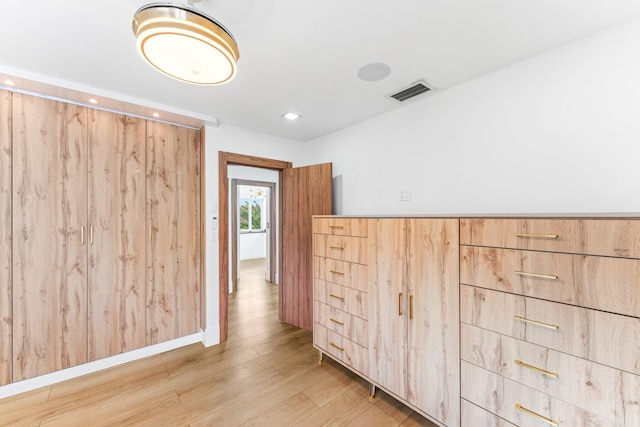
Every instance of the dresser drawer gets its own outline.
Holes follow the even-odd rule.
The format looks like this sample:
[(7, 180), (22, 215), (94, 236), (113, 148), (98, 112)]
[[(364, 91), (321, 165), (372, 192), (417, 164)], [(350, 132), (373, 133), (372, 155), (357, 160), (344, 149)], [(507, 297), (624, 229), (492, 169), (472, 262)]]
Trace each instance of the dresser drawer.
[(368, 374), (368, 353), (366, 348), (348, 339), (343, 336), (332, 331), (317, 323), (314, 323), (314, 329), (313, 333), (314, 345), (337, 360), (367, 376)]
[(591, 256), (467, 246), (462, 246), (460, 257), (460, 279), (462, 283), (565, 303), (633, 316), (640, 317), (640, 260)]
[(316, 256), (314, 259), (314, 273), (315, 277), (323, 280), (363, 291), (367, 291), (368, 287), (367, 280), (367, 266), (365, 265)]
[(349, 314), (343, 311), (315, 300), (314, 311), (314, 320), (321, 325), (365, 347), (368, 345), (368, 334), (367, 321), (361, 318)]
[[(621, 427), (621, 425), (608, 420), (593, 413), (542, 393), (463, 361), (461, 365), (461, 394), (463, 398), (484, 408), (502, 418), (514, 424), (524, 427), (537, 427), (553, 425), (566, 426)], [(626, 424), (630, 426), (635, 424)]]
[(640, 425), (640, 376), (589, 361), (472, 326), (465, 324), (461, 324), (461, 358), (468, 362), (556, 398), (594, 413), (610, 421), (623, 425)]
[(314, 299), (325, 304), (343, 311), (350, 314), (366, 320), (368, 315), (368, 294), (357, 290), (328, 282), (315, 278)]
[(471, 403), (464, 399), (461, 399), (461, 426), (464, 427), (517, 427), (516, 426), (500, 418), (494, 414), (483, 409), (476, 405)]
[(640, 346), (636, 345), (640, 336), (640, 319), (535, 299), (476, 287), (460, 285), (460, 321), (469, 324), (596, 362), (632, 373), (640, 374)]
[(367, 239), (362, 237), (340, 236), (334, 235), (314, 234), (314, 254), (317, 256), (363, 264), (367, 264)]
[(633, 258), (640, 258), (640, 219), (512, 219), (487, 218), (483, 219), (460, 219), (460, 242), (465, 245), (484, 246), (545, 251)]
[(313, 232), (321, 234), (344, 235), (348, 236), (367, 237), (367, 219), (363, 218), (334, 218), (336, 217), (329, 218), (315, 217), (313, 221)]

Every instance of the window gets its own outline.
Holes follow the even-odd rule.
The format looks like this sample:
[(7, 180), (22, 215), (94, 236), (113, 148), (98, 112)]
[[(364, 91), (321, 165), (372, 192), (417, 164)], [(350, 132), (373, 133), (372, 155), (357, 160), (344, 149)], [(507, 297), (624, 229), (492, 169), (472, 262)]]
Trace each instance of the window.
[(240, 201), (240, 231), (264, 230), (262, 213), (263, 201), (262, 199), (242, 198)]

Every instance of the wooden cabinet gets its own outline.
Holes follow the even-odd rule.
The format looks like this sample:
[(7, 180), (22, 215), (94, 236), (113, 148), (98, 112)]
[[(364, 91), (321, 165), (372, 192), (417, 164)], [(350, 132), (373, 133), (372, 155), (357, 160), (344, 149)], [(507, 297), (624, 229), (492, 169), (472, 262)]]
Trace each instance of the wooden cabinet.
[(425, 414), (445, 425), (459, 425), (459, 418), (458, 287), (458, 223), (457, 219), (416, 218), (412, 219), (371, 219), (369, 224), (370, 330), (370, 376), (373, 382), (411, 404)]
[(11, 187), (12, 175), (11, 110), (11, 92), (0, 91), (0, 344), (0, 386), (11, 382), (12, 372), (12, 285), (11, 281), (12, 271), (12, 240), (11, 211), (12, 191)]
[(85, 243), (87, 236), (87, 108), (36, 97), (13, 93), (13, 205), (13, 382), (87, 362), (87, 296), (86, 279), (87, 251)]
[[(561, 425), (635, 426), (640, 424), (640, 348), (637, 344), (640, 336), (640, 307), (637, 292), (640, 269), (640, 219), (461, 219), (460, 310), (463, 407), (477, 406), (516, 425), (538, 425), (545, 422)], [(462, 425), (478, 425), (473, 422)]]

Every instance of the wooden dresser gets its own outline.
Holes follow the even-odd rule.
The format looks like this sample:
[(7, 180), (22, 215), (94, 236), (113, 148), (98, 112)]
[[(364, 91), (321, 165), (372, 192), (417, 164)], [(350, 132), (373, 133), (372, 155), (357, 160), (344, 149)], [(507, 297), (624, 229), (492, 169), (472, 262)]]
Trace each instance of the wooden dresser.
[(549, 219), (486, 218), (482, 219), (460, 219), (460, 259), (461, 425), (466, 426), (544, 426), (640, 426), (640, 219)]

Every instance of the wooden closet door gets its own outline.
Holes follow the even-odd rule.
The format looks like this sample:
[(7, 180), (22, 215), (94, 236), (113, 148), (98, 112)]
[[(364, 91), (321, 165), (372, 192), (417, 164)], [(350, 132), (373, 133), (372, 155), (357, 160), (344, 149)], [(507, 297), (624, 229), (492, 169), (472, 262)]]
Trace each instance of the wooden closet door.
[(87, 224), (86, 163), (87, 111), (85, 107), (14, 93), (13, 101), (13, 228), (15, 232), (13, 242), (13, 327), (13, 380), (16, 381), (80, 364), (86, 362), (87, 334), (86, 270), (87, 254), (82, 229)]
[(12, 284), (11, 280), (12, 254), (11, 235), (12, 237), (11, 210), (12, 187), (11, 183), (12, 161), (11, 124), (11, 93), (7, 91), (0, 91), (0, 344), (0, 386), (11, 382), (12, 352)]
[(407, 238), (408, 242), (407, 285), (410, 303), (408, 326), (408, 373), (407, 377), (408, 393), (408, 401), (445, 425), (459, 425), (459, 325), (458, 306), (459, 302), (458, 231), (458, 219), (417, 218), (407, 220), (408, 226)]
[(89, 359), (93, 361), (145, 346), (145, 254), (146, 232), (145, 196), (146, 123), (143, 119), (92, 109), (89, 112), (89, 162), (88, 166), (89, 188), (89, 220), (88, 319)]
[(147, 207), (149, 235), (147, 247), (148, 280), (147, 287), (147, 344), (154, 344), (197, 332), (199, 328), (200, 310), (200, 184), (200, 136), (197, 130), (149, 121), (147, 125)]
[(406, 219), (369, 219), (368, 253), (369, 301), (369, 374), (371, 379), (402, 398), (406, 398), (407, 359), (406, 352), (406, 324), (408, 316), (408, 298), (405, 286), (406, 278)]

